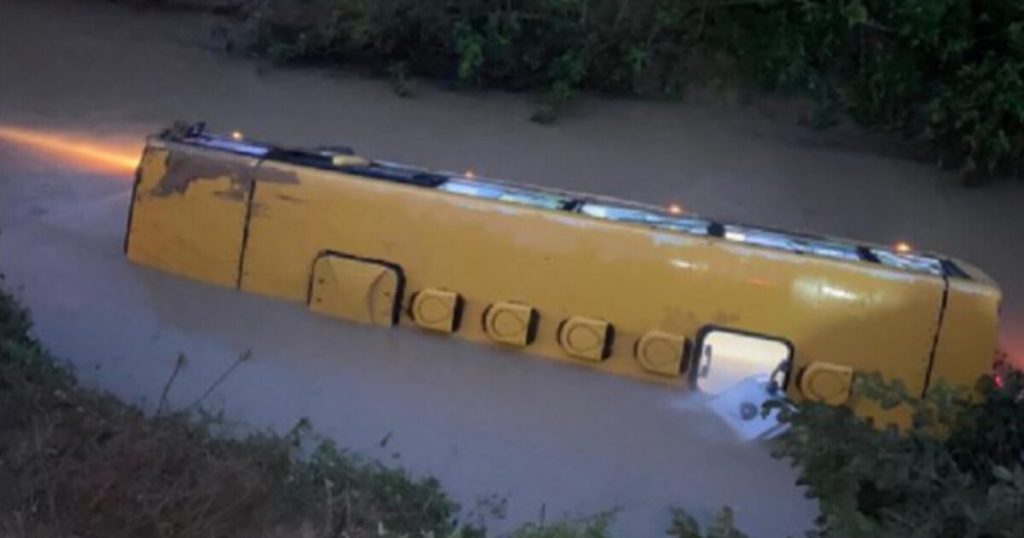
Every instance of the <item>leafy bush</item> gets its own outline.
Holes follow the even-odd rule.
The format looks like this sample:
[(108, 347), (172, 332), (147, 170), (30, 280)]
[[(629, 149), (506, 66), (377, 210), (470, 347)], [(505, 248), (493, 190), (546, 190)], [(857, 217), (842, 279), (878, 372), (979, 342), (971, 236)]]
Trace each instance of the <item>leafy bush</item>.
[(849, 409), (816, 403), (786, 404), (780, 409), (781, 419), (790, 424), (790, 431), (780, 439), (776, 455), (785, 458), (800, 470), (799, 483), (807, 487), (808, 495), (818, 500), (820, 509), (816, 537), (868, 537), (1007, 538), (1024, 536), (1024, 378), (1019, 372), (1008, 372), (999, 386), (989, 379), (980, 380), (978, 399), (944, 387), (932, 390), (926, 399), (911, 398), (898, 382), (886, 384), (877, 375), (858, 378), (856, 392), (888, 409), (900, 408), (910, 412), (912, 424), (902, 431), (894, 427), (879, 429), (872, 421), (856, 417)]
[[(775, 402), (767, 408), (778, 410), (780, 418), (790, 429), (776, 442), (774, 456), (787, 459), (799, 470), (798, 484), (807, 488), (807, 496), (818, 501), (820, 514), (808, 538), (1024, 538), (1024, 373), (1005, 369), (997, 380), (980, 379), (977, 396), (940, 386), (923, 399), (911, 397), (899, 382), (885, 383), (879, 375), (860, 376), (855, 383), (855, 393), (889, 411), (898, 410), (911, 422), (904, 428), (880, 428), (871, 420), (855, 416), (849, 409), (812, 402)], [(676, 538), (747, 538), (736, 528), (731, 510), (726, 508), (704, 529), (686, 512), (676, 508), (668, 534)]]
[(329, 0), (259, 0), (252, 9), (257, 50), (277, 62), (321, 61), (368, 66), (383, 75), (399, 66), (413, 74), (450, 80), (462, 86), (498, 87), (513, 90), (544, 89), (537, 121), (552, 121), (580, 88), (617, 94), (678, 95), (690, 80), (722, 75), (695, 67), (724, 50), (738, 58), (740, 71), (769, 88), (797, 92), (817, 98), (823, 112), (845, 111), (864, 124), (903, 130), (922, 138), (934, 149), (944, 165), (957, 167), (973, 180), (999, 173), (1021, 173), (1024, 155), (1024, 4), (1018, 0), (821, 0), (716, 0), (685, 2), (674, 0)]
[(792, 2), (766, 2), (759, 6), (732, 10), (723, 15), (719, 43), (736, 54), (745, 69), (769, 87), (799, 91), (817, 97), (824, 105), (842, 108), (864, 124), (907, 130), (924, 138), (935, 147), (945, 164), (957, 166), (972, 179), (1001, 172), (1020, 173), (1024, 155), (1024, 4), (1018, 0), (989, 0), (981, 3), (968, 0), (803, 0)]
[[(415, 74), (450, 79), (464, 86), (490, 86), (518, 90), (549, 87), (551, 102), (562, 103), (581, 87), (627, 94), (637, 89), (640, 77), (679, 63), (689, 47), (680, 47), (693, 32), (688, 15), (699, 10), (671, 0), (629, 2), (573, 0), (529, 0), (517, 2), (474, 0), (445, 0), (437, 2), (406, 0), (265, 0), (255, 12), (258, 49), (277, 61), (326, 60), (381, 68), (397, 63), (407, 64)], [(661, 73), (662, 85), (667, 88), (680, 73)]]

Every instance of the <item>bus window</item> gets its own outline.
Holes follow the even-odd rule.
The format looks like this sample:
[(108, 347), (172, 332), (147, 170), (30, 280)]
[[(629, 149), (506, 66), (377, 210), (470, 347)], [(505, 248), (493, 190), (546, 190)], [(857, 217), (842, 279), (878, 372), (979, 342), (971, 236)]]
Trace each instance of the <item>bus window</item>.
[[(374, 161), (367, 164), (354, 164), (341, 166), (340, 170), (350, 174), (416, 185), (424, 187), (435, 187), (445, 182), (447, 177), (429, 172), (424, 169), (380, 161)], [(331, 162), (333, 167), (333, 159), (328, 158)]]
[(597, 218), (620, 222), (650, 226), (656, 228), (677, 231), (699, 235), (707, 235), (710, 223), (701, 219), (675, 216), (658, 212), (645, 208), (594, 202), (587, 202), (582, 205), (579, 210), (582, 214)]
[(441, 190), (453, 193), (480, 198), (491, 199), (495, 199), (500, 196), (501, 191), (498, 187), (484, 183), (478, 182), (465, 182), (453, 180), (449, 180), (438, 188)]
[(257, 157), (262, 157), (268, 154), (271, 149), (249, 142), (224, 139), (213, 137), (204, 137), (194, 142), (198, 145), (215, 149), (219, 149), (239, 154)]
[(730, 225), (726, 225), (724, 237), (728, 240), (802, 254), (809, 254), (821, 257), (852, 261), (858, 261), (862, 259), (857, 246), (822, 239), (754, 228)]
[(444, 191), (473, 197), (519, 204), (543, 209), (556, 210), (568, 209), (576, 201), (569, 197), (553, 193), (537, 190), (519, 189), (482, 181), (465, 181), (450, 179), (437, 188)]
[(767, 384), (776, 384), (776, 389), (780, 388), (789, 369), (789, 364), (792, 358), (792, 347), (786, 342), (779, 339), (736, 332), (723, 329), (711, 329), (701, 338), (697, 362), (692, 374), (694, 383), (700, 391), (714, 395), (720, 394), (745, 382), (750, 381)]
[(896, 253), (882, 249), (871, 248), (871, 252), (881, 264), (888, 266), (906, 270), (929, 273), (938, 276), (942, 276), (946, 274), (941, 260), (931, 257), (921, 255)]

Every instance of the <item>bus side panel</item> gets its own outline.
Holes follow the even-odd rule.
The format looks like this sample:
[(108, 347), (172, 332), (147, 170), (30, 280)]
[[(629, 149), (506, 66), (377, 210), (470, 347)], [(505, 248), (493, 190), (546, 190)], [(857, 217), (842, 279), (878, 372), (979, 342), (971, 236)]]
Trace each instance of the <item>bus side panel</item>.
[(134, 262), (195, 279), (224, 286), (236, 287), (251, 184), (250, 170), (256, 163), (251, 159), (169, 143), (150, 143), (143, 156), (132, 202), (131, 218), (126, 241), (127, 257)]
[[(407, 279), (405, 296), (428, 287), (458, 291), (465, 299), (462, 322), (457, 335), (470, 340), (490, 342), (480, 323), (487, 306), (500, 301), (516, 301), (535, 307), (540, 315), (535, 341), (525, 351), (577, 363), (560, 348), (556, 334), (562, 321), (574, 315), (606, 320), (613, 325), (615, 337), (609, 359), (594, 365), (606, 371), (683, 385), (683, 376), (668, 378), (642, 370), (633, 355), (634, 344), (648, 331), (657, 330), (693, 338), (705, 325), (718, 325), (787, 339), (795, 346), (797, 370), (813, 361), (827, 361), (902, 379), (911, 390), (923, 390), (943, 293), (943, 279), (859, 263), (846, 263), (752, 247), (708, 237), (690, 236), (618, 224), (570, 213), (547, 211), (444, 193), (440, 191), (273, 162), (260, 163), (241, 283), (243, 290), (305, 302), (313, 263), (319, 252), (329, 250), (400, 265)], [(263, 174), (296, 174), (298, 183), (263, 182)], [(401, 324), (414, 324), (404, 315)]]
[(991, 372), (997, 347), (998, 311), (1001, 293), (991, 282), (960, 279), (950, 279), (949, 293), (941, 330), (936, 347), (929, 388), (936, 386), (941, 381), (965, 387), (973, 387), (978, 378)]

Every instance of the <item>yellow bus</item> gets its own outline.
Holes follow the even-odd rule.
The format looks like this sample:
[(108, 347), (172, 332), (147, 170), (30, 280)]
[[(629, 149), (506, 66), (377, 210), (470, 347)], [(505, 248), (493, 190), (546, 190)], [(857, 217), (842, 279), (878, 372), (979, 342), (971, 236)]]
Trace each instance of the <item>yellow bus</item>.
[(356, 156), (347, 148), (290, 149), (231, 136), (210, 135), (199, 125), (175, 127), (149, 138), (137, 172), (125, 244), (126, 256), (134, 262), (209, 283), (307, 304), (312, 311), (348, 320), (387, 327), (399, 325), (505, 347), (614, 373), (718, 393), (753, 375), (796, 398), (850, 404), (851, 378), (858, 372), (879, 372), (921, 394), (940, 380), (967, 386), (990, 369), (995, 350), (999, 289), (983, 272), (966, 263), (933, 254), (716, 220), (617, 199), (419, 168)]

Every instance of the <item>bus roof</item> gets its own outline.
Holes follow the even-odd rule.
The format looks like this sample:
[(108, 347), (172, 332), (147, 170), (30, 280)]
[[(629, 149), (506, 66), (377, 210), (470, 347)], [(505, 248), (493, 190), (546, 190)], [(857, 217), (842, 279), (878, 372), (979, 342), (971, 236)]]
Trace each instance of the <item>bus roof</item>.
[(453, 194), (527, 206), (543, 210), (572, 212), (592, 218), (699, 236), (707, 236), (758, 247), (846, 262), (867, 262), (901, 270), (941, 277), (970, 278), (966, 272), (950, 259), (932, 254), (912, 251), (907, 248), (894, 248), (760, 226), (721, 222), (682, 212), (677, 206), (666, 208), (605, 196), (580, 193), (490, 178), (479, 178), (470, 173), (437, 171), (386, 161), (354, 158), (350, 148), (286, 149), (275, 145), (244, 139), (237, 133), (226, 137), (206, 133), (202, 123), (189, 126), (179, 124), (157, 136), (157, 140), (165, 140), (248, 156), (261, 160), (276, 161), (342, 172), (348, 174), (444, 191)]

